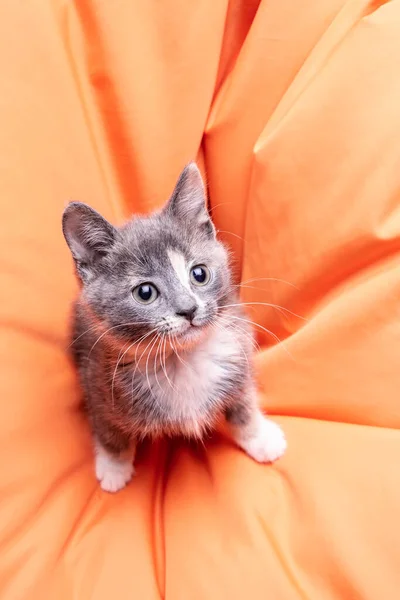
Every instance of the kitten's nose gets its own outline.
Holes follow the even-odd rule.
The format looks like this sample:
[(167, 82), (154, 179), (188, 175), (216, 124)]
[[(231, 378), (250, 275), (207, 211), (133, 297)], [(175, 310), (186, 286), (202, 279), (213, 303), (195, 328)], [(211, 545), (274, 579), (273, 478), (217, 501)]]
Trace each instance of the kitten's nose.
[(197, 306), (196, 305), (192, 305), (192, 306), (180, 310), (176, 312), (176, 315), (181, 316), (189, 320), (190, 321), (192, 321), (194, 317), (197, 310)]

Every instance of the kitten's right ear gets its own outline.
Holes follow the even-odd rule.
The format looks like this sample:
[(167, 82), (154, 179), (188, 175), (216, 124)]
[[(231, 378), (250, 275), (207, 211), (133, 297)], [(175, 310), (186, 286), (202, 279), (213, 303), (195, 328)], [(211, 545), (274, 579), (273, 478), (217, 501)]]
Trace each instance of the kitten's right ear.
[(84, 282), (89, 280), (98, 261), (105, 256), (114, 243), (116, 232), (115, 228), (95, 210), (85, 204), (77, 202), (71, 202), (64, 211), (62, 219), (62, 227), (63, 233), (76, 264), (79, 275)]

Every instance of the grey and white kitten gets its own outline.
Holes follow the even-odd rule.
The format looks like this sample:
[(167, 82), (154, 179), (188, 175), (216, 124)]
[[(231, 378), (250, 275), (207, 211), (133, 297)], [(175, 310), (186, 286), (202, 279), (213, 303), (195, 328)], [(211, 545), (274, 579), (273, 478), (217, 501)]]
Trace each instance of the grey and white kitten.
[(170, 199), (164, 209), (149, 216), (135, 217), (120, 228), (114, 227), (93, 209), (82, 203), (70, 203), (63, 214), (63, 232), (72, 254), (82, 286), (74, 308), (73, 340), (72, 348), (84, 393), (85, 403), (94, 434), (96, 474), (103, 490), (117, 492), (130, 481), (134, 471), (133, 463), (137, 441), (147, 436), (178, 435), (200, 438), (223, 415), (229, 425), (234, 441), (252, 458), (261, 462), (274, 461), (284, 453), (286, 446), (285, 438), (279, 426), (265, 417), (258, 408), (252, 369), (252, 334), (232, 284), (227, 251), (216, 238), (216, 233), (207, 211), (204, 187), (198, 168), (192, 162), (183, 171)]

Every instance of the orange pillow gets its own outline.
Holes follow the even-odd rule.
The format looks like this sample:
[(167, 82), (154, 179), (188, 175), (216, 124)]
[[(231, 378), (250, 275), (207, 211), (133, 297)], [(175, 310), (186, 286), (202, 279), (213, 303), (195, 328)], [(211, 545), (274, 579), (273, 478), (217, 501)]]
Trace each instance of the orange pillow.
[[(28, 2), (3, 2), (0, 9), (0, 172), (1, 202), (0, 371), (2, 407), (0, 423), (0, 597), (9, 600), (141, 598), (289, 600), (397, 599), (400, 587), (400, 548), (397, 523), (400, 500), (400, 402), (400, 269), (399, 265), (400, 3), (272, 0), (223, 3), (214, 1), (78, 2), (32, 0)], [(61, 211), (71, 198), (89, 203), (115, 222), (162, 205), (184, 163), (197, 155), (208, 181), (210, 203), (220, 235), (234, 251), (243, 299), (256, 326), (260, 348), (257, 359), (260, 400), (279, 421), (288, 436), (288, 454), (273, 467), (255, 464), (220, 434), (207, 441), (205, 449), (176, 442), (142, 446), (135, 480), (116, 496), (103, 493), (95, 480), (88, 426), (79, 408), (80, 392), (67, 352), (69, 307), (77, 289), (72, 264), (61, 233)]]

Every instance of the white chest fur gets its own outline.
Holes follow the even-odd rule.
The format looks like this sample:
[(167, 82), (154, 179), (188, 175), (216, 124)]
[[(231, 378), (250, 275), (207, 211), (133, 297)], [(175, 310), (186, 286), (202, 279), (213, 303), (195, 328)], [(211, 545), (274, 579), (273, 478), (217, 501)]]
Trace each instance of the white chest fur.
[(178, 350), (177, 354), (173, 353), (165, 362), (156, 360), (158, 367), (154, 372), (153, 368), (147, 377), (154, 399), (168, 416), (168, 421), (172, 429), (178, 429), (183, 433), (194, 435), (200, 435), (204, 428), (221, 405), (223, 400), (216, 395), (216, 390), (221, 389), (221, 383), (227, 375), (227, 368), (235, 370), (235, 364), (239, 364), (243, 361), (246, 350), (233, 329), (219, 327), (211, 330), (205, 339), (189, 351)]

